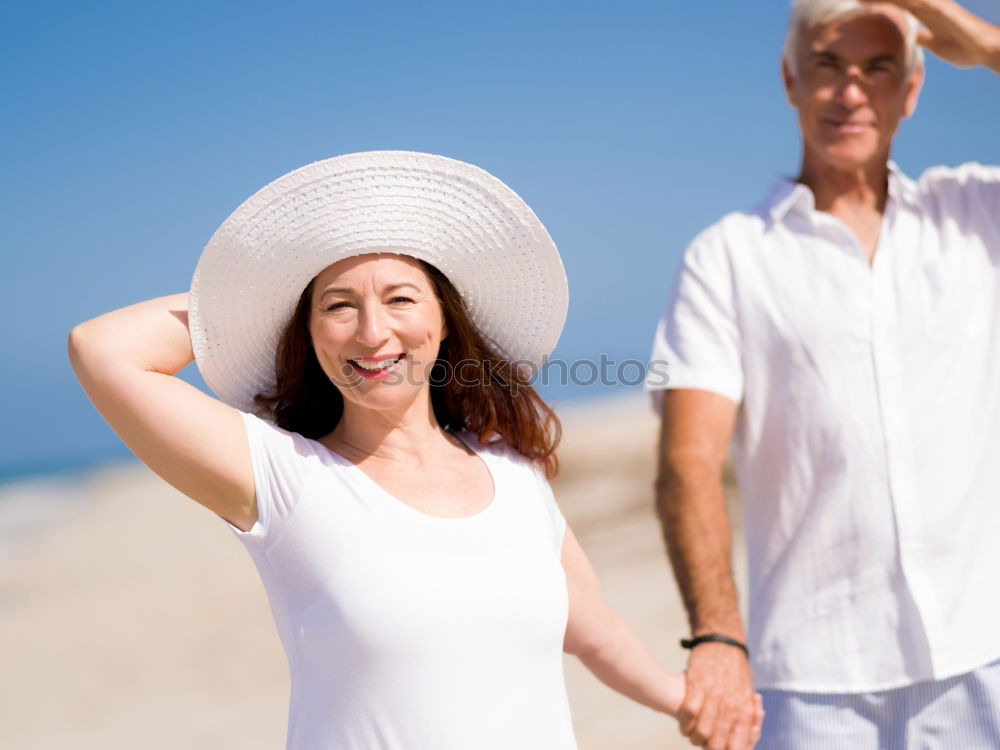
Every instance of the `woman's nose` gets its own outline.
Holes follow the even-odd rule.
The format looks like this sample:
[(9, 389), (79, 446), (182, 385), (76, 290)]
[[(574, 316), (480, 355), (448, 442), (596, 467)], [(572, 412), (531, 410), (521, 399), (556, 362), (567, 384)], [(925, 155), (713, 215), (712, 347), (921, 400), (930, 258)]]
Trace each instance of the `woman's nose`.
[(365, 304), (360, 309), (356, 334), (356, 340), (363, 346), (375, 349), (385, 342), (388, 332), (388, 327), (385, 318), (385, 312), (381, 304)]

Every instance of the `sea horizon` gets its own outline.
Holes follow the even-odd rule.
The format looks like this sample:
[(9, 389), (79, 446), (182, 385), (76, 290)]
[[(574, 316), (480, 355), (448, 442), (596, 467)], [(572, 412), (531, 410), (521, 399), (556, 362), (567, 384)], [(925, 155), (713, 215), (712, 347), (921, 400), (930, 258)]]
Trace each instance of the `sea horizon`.
[[(84, 475), (103, 468), (139, 460), (103, 422), (96, 422), (86, 442), (90, 448), (59, 456), (31, 457), (25, 459), (0, 463), (0, 490), (5, 490), (11, 485), (26, 482)], [(642, 386), (567, 385), (552, 384), (538, 388), (545, 401), (557, 409), (607, 401), (632, 394), (636, 396), (642, 392)], [(79, 409), (93, 411), (82, 391), (79, 396)], [(0, 493), (0, 503), (4, 499)]]

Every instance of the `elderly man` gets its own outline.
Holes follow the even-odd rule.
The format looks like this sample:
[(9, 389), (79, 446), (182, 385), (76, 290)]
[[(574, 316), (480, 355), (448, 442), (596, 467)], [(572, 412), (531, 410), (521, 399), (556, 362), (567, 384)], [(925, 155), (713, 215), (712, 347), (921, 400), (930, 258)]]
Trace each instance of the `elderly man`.
[[(914, 111), (924, 75), (921, 46), (960, 67), (984, 66), (1000, 73), (1000, 30), (949, 0), (899, 0), (875, 4), (853, 0), (795, 0), (782, 67), (787, 98), (797, 111), (803, 146), (799, 178), (778, 180), (760, 209), (728, 215), (697, 237), (688, 249), (654, 347), (653, 358), (669, 362), (670, 382), (662, 392), (662, 443), (658, 504), (673, 565), (692, 627), (682, 728), (696, 746), (744, 750), (751, 745), (752, 684), (763, 693), (766, 714), (760, 747), (786, 750), (1000, 748), (1000, 170), (976, 164), (930, 169), (914, 182), (888, 160), (897, 125)], [(731, 545), (719, 474), (730, 437), (742, 491), (749, 564), (749, 627), (744, 634), (731, 572)]]

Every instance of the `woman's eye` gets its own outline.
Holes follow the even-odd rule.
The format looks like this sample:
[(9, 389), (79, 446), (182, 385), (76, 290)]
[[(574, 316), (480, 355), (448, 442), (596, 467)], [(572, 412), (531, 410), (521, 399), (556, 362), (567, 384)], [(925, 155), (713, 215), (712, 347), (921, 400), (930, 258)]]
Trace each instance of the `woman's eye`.
[(390, 299), (389, 303), (394, 305), (403, 304), (409, 304), (413, 303), (413, 299), (408, 297), (401, 296), (397, 296)]
[(343, 301), (338, 302), (334, 302), (329, 304), (325, 309), (328, 312), (343, 309), (350, 307), (350, 303)]

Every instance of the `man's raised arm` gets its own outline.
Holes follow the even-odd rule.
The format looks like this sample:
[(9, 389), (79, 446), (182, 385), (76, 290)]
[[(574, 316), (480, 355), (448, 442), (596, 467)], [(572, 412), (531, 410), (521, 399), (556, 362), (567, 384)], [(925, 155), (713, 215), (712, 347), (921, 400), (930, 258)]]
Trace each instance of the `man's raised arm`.
[[(1000, 28), (977, 16), (952, 0), (879, 0), (896, 5), (911, 13), (923, 26), (918, 35), (918, 42), (942, 59), (959, 67), (966, 68), (982, 66), (1000, 74)], [(863, 0), (868, 3), (876, 0)]]

